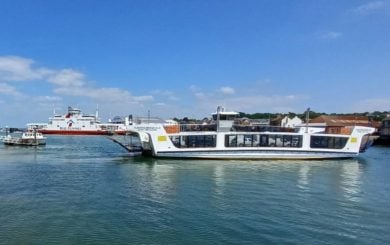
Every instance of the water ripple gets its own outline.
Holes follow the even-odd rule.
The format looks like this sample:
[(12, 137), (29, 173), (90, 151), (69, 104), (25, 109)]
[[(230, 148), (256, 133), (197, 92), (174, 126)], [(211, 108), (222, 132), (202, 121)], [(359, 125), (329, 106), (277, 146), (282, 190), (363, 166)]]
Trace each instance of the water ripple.
[(388, 148), (372, 148), (360, 159), (341, 161), (199, 161), (167, 160), (144, 158), (128, 158), (123, 149), (100, 137), (49, 137), (47, 147), (33, 148), (16, 148), (0, 146), (0, 244), (48, 243), (91, 244), (131, 243), (154, 244), (250, 244), (288, 243), (331, 244), (367, 243), (384, 244), (389, 241), (390, 204), (390, 169), (387, 160), (390, 153)]

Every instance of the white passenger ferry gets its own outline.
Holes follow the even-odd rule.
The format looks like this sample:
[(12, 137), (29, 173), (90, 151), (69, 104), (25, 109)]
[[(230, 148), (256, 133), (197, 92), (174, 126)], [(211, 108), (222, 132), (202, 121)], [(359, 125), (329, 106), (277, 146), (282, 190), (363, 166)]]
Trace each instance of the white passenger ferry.
[(220, 159), (315, 159), (348, 158), (355, 157), (366, 150), (371, 144), (368, 136), (374, 132), (374, 128), (361, 126), (345, 127), (342, 134), (331, 134), (327, 132), (325, 127), (320, 128), (305, 126), (291, 130), (276, 127), (264, 126), (241, 126), (234, 123), (240, 113), (226, 111), (220, 106), (213, 115), (213, 123), (205, 125), (167, 125), (163, 123), (134, 123), (128, 133), (133, 135), (138, 134), (141, 141), (144, 154), (156, 157), (181, 158)]
[(49, 123), (31, 123), (27, 124), (28, 131), (36, 130), (41, 133), (45, 134), (68, 135), (105, 135), (110, 134), (115, 131), (121, 132), (125, 129), (125, 125), (121, 124), (111, 123), (101, 123), (98, 116), (98, 111), (93, 115), (83, 114), (80, 109), (69, 106), (67, 114), (61, 115), (54, 115), (53, 117), (49, 117)]

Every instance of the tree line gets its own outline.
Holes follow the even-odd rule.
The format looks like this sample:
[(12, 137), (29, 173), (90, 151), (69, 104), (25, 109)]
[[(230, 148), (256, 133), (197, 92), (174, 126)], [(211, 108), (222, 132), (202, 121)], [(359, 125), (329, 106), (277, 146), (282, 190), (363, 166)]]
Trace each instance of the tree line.
[[(339, 116), (368, 116), (371, 120), (376, 121), (381, 121), (390, 115), (390, 111), (386, 111), (380, 112), (381, 111), (354, 113), (330, 113), (318, 112), (310, 110), (309, 114), (309, 118), (312, 119), (322, 115)], [(239, 112), (239, 117), (243, 118), (244, 117), (251, 119), (269, 119), (271, 120), (280, 117), (289, 116), (287, 117), (292, 118), (296, 116), (305, 121), (306, 115), (306, 111), (302, 113), (287, 112), (289, 113), (254, 113), (252, 114), (243, 112)], [(185, 117), (181, 119), (175, 117), (173, 120), (180, 122), (193, 122), (201, 120), (201, 119), (198, 119)], [(202, 119), (206, 121), (207, 118)]]
[[(384, 112), (376, 111), (372, 112), (352, 113), (330, 113), (318, 112), (310, 110), (309, 114), (309, 118), (312, 119), (322, 115), (337, 116), (366, 116), (370, 118), (374, 121), (381, 121), (390, 115), (390, 111), (382, 111)], [(295, 113), (291, 112), (285, 113), (256, 113), (250, 114), (242, 112), (240, 112), (240, 117), (246, 117), (250, 119), (271, 119), (276, 118), (282, 116), (282, 117), (287, 116), (290, 118), (292, 118), (296, 116), (303, 120), (306, 118), (306, 111), (302, 113)]]

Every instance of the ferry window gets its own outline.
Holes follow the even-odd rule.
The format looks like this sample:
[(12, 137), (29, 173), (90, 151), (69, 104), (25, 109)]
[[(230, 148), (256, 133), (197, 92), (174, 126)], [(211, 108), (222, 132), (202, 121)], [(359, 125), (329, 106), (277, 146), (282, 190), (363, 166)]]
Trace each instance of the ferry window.
[(283, 135), (283, 146), (286, 147), (291, 147), (292, 143), (291, 144), (292, 138), (292, 136), (290, 135)]
[(193, 148), (212, 147), (216, 147), (216, 136), (214, 135), (190, 135), (186, 136), (171, 136), (169, 137), (175, 147), (182, 148)]
[(341, 140), (344, 138), (337, 137), (335, 139), (334, 137), (334, 142), (333, 144), (336, 149), (340, 149), (344, 147), (345, 143)]
[(225, 147), (237, 147), (237, 135), (226, 135), (225, 138)]
[(174, 146), (179, 148), (181, 147), (180, 142), (180, 136), (171, 136), (169, 137), (172, 142), (174, 145)]
[(205, 136), (203, 135), (199, 135), (201, 136), (196, 136), (194, 137), (195, 141), (194, 139), (194, 145), (193, 143), (192, 147), (205, 147)]
[(340, 149), (344, 148), (348, 140), (348, 138), (346, 137), (342, 137), (322, 136), (311, 136), (310, 147), (312, 148), (316, 148), (335, 149)]
[(241, 147), (244, 146), (244, 135), (237, 135), (237, 146)]
[(252, 137), (252, 146), (257, 146), (255, 147), (259, 146), (259, 141), (260, 135), (252, 135), (253, 139)]
[(277, 146), (276, 145), (276, 140), (275, 135), (269, 135), (268, 138), (268, 146), (273, 147)]
[(268, 135), (260, 135), (260, 139), (259, 146), (268, 146)]
[(276, 141), (275, 140), (276, 147), (283, 147), (282, 135), (275, 135)]
[(213, 135), (206, 135), (204, 140), (205, 142), (205, 147), (216, 147), (216, 137)]
[(247, 147), (251, 147), (252, 145), (253, 139), (253, 135), (244, 135), (244, 146)]
[[(236, 135), (226, 135), (225, 140), (225, 146), (228, 147), (293, 147), (298, 148), (302, 147), (302, 135), (290, 135), (268, 134), (259, 134), (261, 135), (255, 134), (238, 134)], [(333, 143), (336, 144), (337, 140)]]
[(302, 136), (300, 135), (294, 135), (292, 136), (291, 147), (302, 147)]

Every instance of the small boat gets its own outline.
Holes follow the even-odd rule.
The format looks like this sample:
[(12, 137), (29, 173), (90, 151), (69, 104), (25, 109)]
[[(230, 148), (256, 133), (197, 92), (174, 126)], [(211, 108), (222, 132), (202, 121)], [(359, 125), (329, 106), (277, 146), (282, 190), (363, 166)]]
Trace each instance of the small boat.
[(221, 107), (217, 107), (217, 112), (213, 114), (212, 123), (204, 125), (196, 124), (184, 124), (168, 125), (161, 123), (151, 123), (133, 124), (129, 131), (133, 134), (138, 134), (142, 144), (143, 154), (155, 157), (209, 159), (317, 159), (350, 158), (356, 157), (371, 145), (370, 135), (376, 130), (372, 127), (354, 126), (346, 127), (338, 134), (327, 131), (326, 127), (311, 127), (307, 124), (297, 128), (291, 129), (267, 126), (244, 126), (236, 123), (239, 113), (228, 111)]
[(14, 137), (10, 135), (5, 136), (2, 140), (5, 145), (20, 146), (34, 146), (45, 145), (46, 143), (46, 137), (44, 137), (41, 133), (34, 131), (27, 131), (29, 132), (24, 132), (21, 137)]

